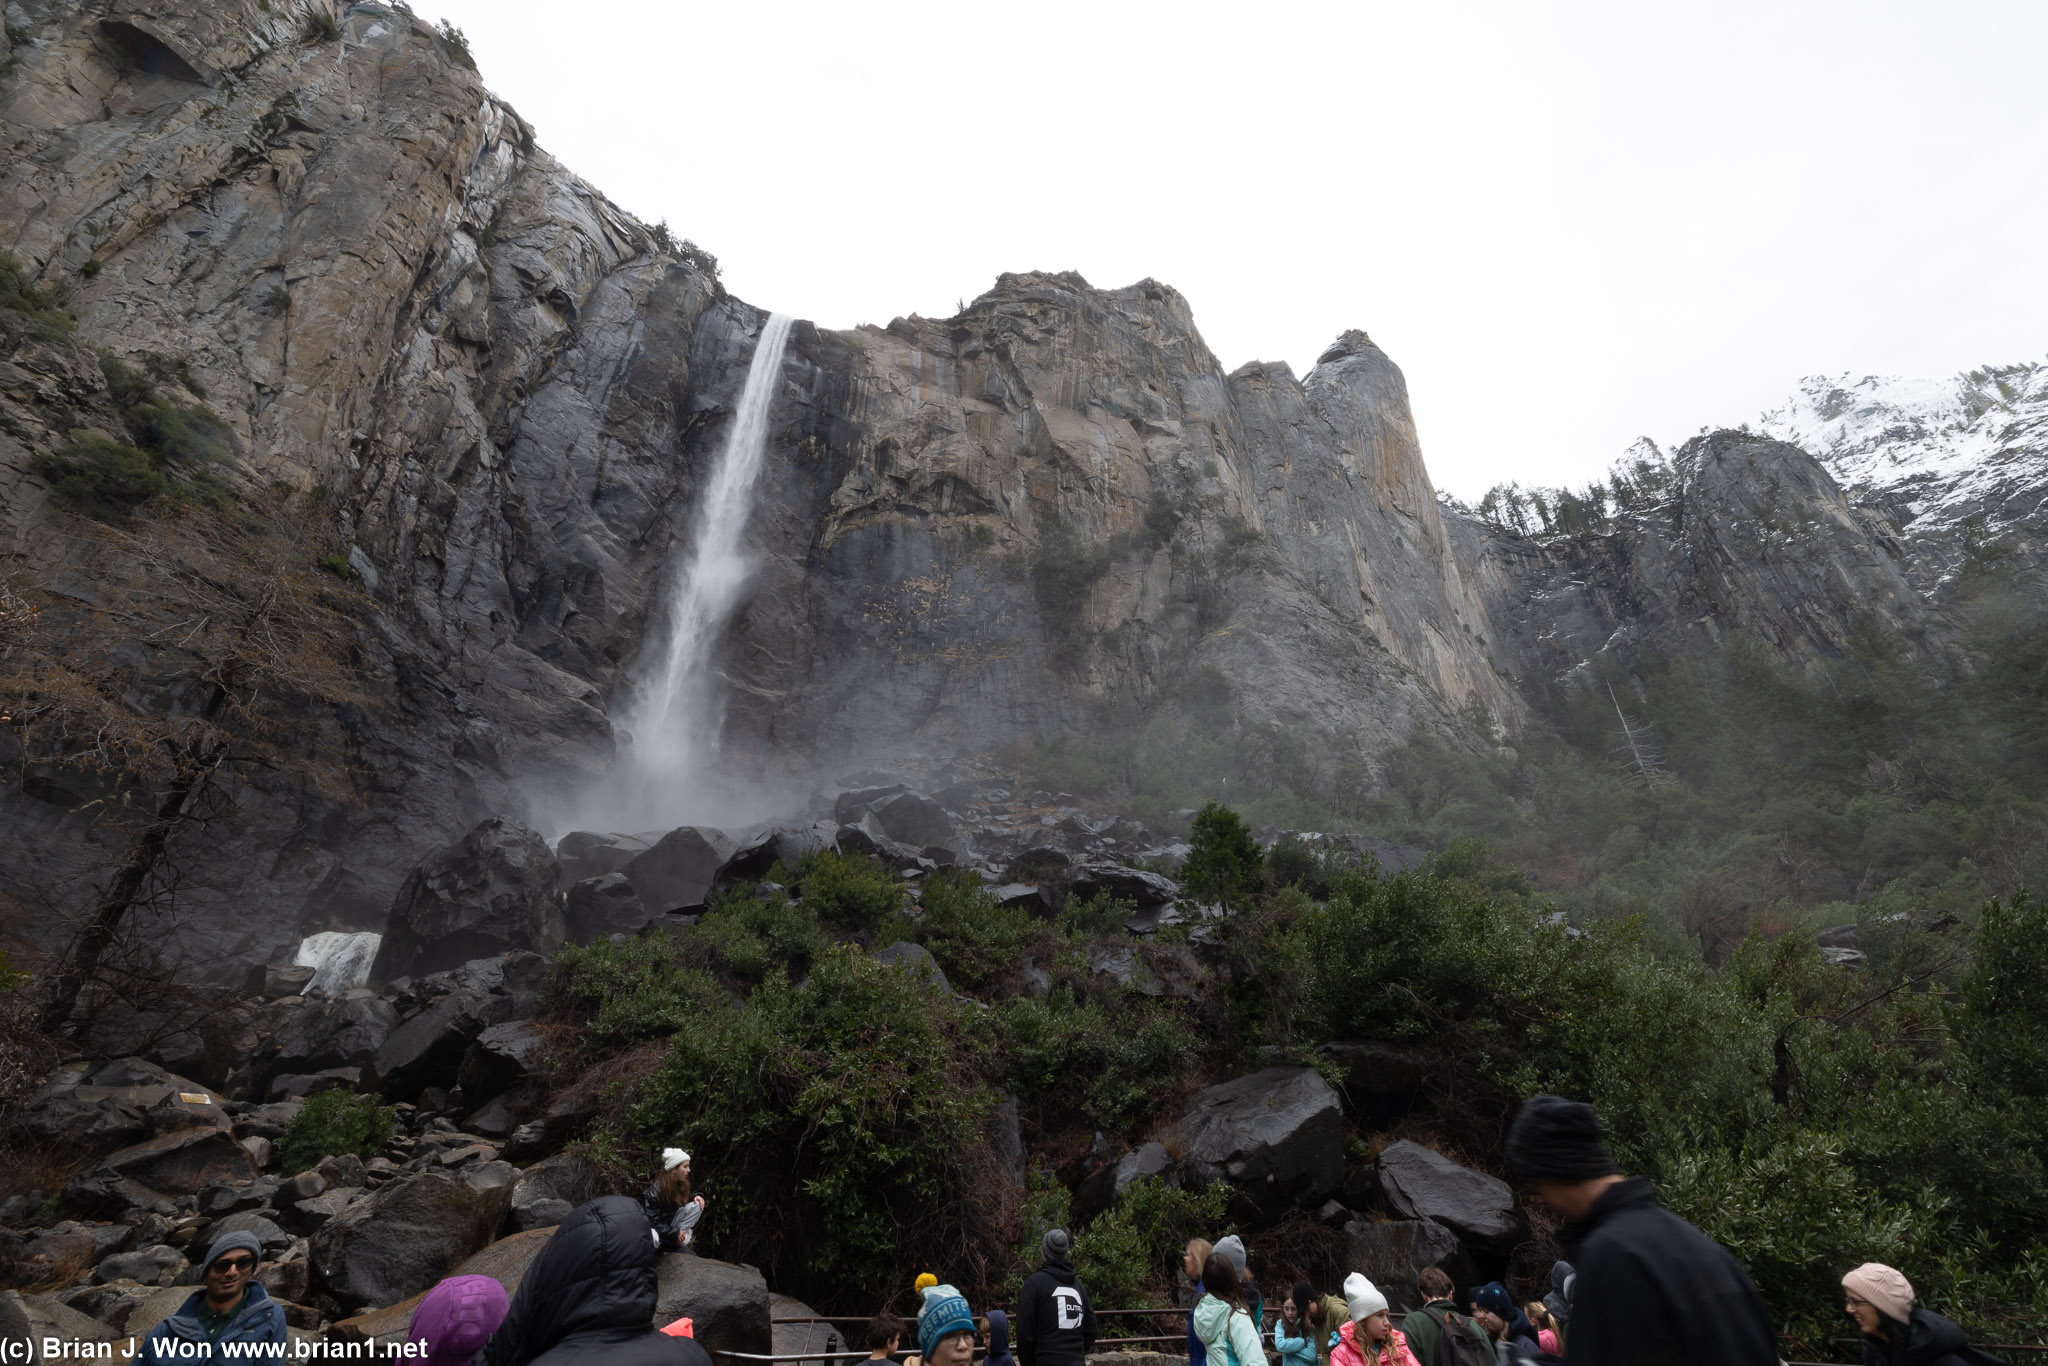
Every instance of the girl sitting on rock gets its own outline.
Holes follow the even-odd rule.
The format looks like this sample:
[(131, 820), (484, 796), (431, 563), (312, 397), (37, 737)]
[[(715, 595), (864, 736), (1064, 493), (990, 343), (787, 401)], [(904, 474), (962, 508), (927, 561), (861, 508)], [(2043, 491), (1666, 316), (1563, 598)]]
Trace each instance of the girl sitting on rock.
[(641, 1203), (653, 1228), (658, 1249), (663, 1252), (679, 1252), (690, 1244), (706, 1203), (703, 1196), (692, 1194), (690, 1178), (690, 1155), (680, 1148), (670, 1147), (663, 1150), (661, 1156), (661, 1172), (641, 1196)]

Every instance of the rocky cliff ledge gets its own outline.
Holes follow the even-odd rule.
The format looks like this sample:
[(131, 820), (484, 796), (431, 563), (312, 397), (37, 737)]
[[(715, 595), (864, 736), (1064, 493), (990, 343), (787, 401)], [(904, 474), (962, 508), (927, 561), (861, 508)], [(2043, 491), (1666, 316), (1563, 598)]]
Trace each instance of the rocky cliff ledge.
[[(0, 544), (20, 575), (92, 570), (34, 463), (78, 434), (124, 440), (119, 363), (178, 378), (220, 421), (207, 478), (246, 494), (278, 486), (321, 495), (339, 540), (332, 558), (366, 596), (355, 649), (376, 703), (346, 725), (352, 797), (276, 778), (247, 778), (197, 884), (182, 892), (198, 959), (269, 961), (305, 929), (381, 925), (398, 883), (425, 850), (490, 815), (536, 820), (534, 792), (560, 792), (612, 765), (616, 715), (730, 418), (764, 315), (726, 293), (710, 255), (635, 221), (537, 147), (531, 128), (487, 91), (463, 50), (404, 10), (376, 3), (17, 0), (0, 41), (0, 232), (26, 280), (65, 293), (76, 328), (0, 324)], [(1795, 447), (1712, 439), (1692, 457), (1683, 505), (1616, 538), (1543, 546), (1438, 510), (1398, 367), (1361, 331), (1339, 337), (1307, 376), (1258, 362), (1226, 373), (1198, 335), (1187, 300), (1155, 281), (1102, 290), (1071, 274), (1009, 274), (959, 315), (835, 333), (799, 323), (780, 371), (752, 536), (758, 560), (749, 597), (721, 643), (729, 753), (799, 793), (873, 763), (939, 770), (1008, 745), (1150, 725), (1285, 729), (1307, 765), (1371, 785), (1386, 750), (1422, 729), (1481, 746), (1527, 720), (1523, 691), (1621, 638), (1686, 649), (1741, 631), (1803, 660), (1840, 650), (1856, 620), (1923, 629), (1893, 541)], [(4, 891), (74, 906), (110, 857), (68, 788), (26, 777), (15, 746), (0, 816), (27, 837)]]

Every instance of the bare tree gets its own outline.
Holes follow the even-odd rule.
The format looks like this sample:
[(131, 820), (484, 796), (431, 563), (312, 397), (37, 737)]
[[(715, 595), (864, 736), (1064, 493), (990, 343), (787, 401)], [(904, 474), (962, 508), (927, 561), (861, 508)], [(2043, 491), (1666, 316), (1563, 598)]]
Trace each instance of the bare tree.
[(43, 1001), (39, 1022), (46, 1032), (64, 1029), (135, 909), (175, 899), (173, 845), (201, 813), (202, 799), (225, 777), (264, 768), (288, 772), (339, 798), (348, 795), (338, 745), (321, 737), (336, 709), (367, 702), (355, 680), (353, 622), (362, 605), (337, 557), (321, 558), (327, 519), (319, 500), (271, 493), (242, 508), (174, 504), (127, 525), (74, 521), (59, 567), (11, 593), (0, 631), (0, 723), (15, 730), (23, 764), (57, 765), (99, 775), (98, 792), (78, 808), (93, 819), (129, 830), (126, 853), (97, 898)]
[(1622, 708), (1610, 683), (1607, 689), (1619, 723), (1615, 740), (1609, 752), (1631, 786), (1647, 789), (1671, 785), (1675, 780), (1664, 766), (1663, 749), (1648, 724), (1630, 717)]

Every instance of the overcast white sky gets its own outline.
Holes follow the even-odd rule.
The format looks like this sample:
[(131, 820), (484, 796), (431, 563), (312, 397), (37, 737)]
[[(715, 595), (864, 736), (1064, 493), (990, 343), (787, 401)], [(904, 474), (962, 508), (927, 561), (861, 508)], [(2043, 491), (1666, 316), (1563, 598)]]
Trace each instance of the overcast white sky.
[(729, 287), (746, 300), (835, 327), (950, 312), (1008, 270), (1076, 269), (1100, 287), (1154, 277), (1181, 289), (1224, 366), (1282, 358), (1302, 374), (1341, 330), (1362, 326), (1404, 367), (1435, 482), (1469, 500), (1499, 480), (1576, 484), (1597, 476), (1639, 434), (1665, 441), (1754, 417), (1809, 373), (1939, 374), (2048, 353), (2048, 3), (1823, 2), (1262, 4), (688, 4), (619, 0), (418, 0), (419, 13), (463, 27), (488, 83), (536, 126), (542, 145), (629, 210), (715, 252)]

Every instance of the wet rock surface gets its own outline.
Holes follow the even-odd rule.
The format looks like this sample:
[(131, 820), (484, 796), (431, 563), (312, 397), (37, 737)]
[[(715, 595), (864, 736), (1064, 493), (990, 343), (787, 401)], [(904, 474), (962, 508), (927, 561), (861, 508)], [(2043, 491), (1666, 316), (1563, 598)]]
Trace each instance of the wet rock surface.
[(684, 1253), (662, 1256), (658, 1268), (659, 1286), (655, 1322), (664, 1324), (686, 1315), (694, 1320), (696, 1340), (709, 1351), (771, 1352), (773, 1339), (767, 1283), (756, 1269)]
[(1518, 1238), (1523, 1227), (1510, 1186), (1499, 1179), (1467, 1168), (1415, 1142), (1400, 1139), (1383, 1150), (1377, 1163), (1381, 1186), (1389, 1207), (1406, 1218), (1431, 1220), (1449, 1229), (1476, 1250), (1498, 1254), (1506, 1252)]
[(1200, 1184), (1226, 1180), (1267, 1218), (1277, 1218), (1291, 1204), (1314, 1208), (1334, 1194), (1343, 1176), (1343, 1124), (1338, 1097), (1317, 1072), (1309, 1068), (1275, 1066), (1197, 1092), (1166, 1138)]
[(322, 1287), (344, 1306), (359, 1308), (388, 1304), (428, 1289), (465, 1259), (492, 1243), (510, 1200), (510, 1184), (482, 1191), (439, 1171), (424, 1171), (399, 1178), (334, 1216), (313, 1237), (310, 1250)]
[(560, 870), (553, 852), (536, 832), (495, 817), (481, 822), (459, 841), (422, 861), (398, 890), (371, 973), (376, 982), (452, 969), (470, 961), (518, 950), (550, 953), (565, 941), (559, 889)]

